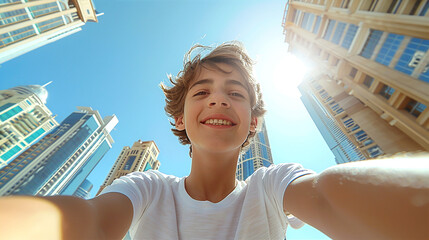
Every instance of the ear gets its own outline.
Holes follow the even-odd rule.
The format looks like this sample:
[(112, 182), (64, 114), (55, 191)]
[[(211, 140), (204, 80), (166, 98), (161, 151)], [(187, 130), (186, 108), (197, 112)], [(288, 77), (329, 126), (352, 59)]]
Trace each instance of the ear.
[(180, 131), (185, 130), (185, 125), (183, 119), (183, 115), (182, 115), (178, 117), (173, 118), (175, 119), (175, 125), (176, 129)]
[(255, 132), (256, 130), (257, 124), (258, 122), (257, 117), (251, 117), (250, 132)]

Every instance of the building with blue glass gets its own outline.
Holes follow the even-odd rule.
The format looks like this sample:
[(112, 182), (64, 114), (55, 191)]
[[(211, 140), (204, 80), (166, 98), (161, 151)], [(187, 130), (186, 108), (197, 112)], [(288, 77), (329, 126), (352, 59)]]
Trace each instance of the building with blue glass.
[(82, 26), (88, 21), (92, 21), (97, 22), (97, 13), (91, 0), (52, 0), (34, 1), (12, 0), (0, 0), (0, 64), (35, 49), (80, 31)]
[(274, 163), (273, 162), (267, 131), (265, 121), (263, 121), (261, 126), (261, 130), (257, 132), (255, 136), (251, 139), (249, 145), (245, 147), (244, 151), (239, 157), (236, 174), (236, 178), (243, 181), (259, 168), (264, 166), (267, 167)]
[(74, 191), (73, 196), (79, 197), (85, 199), (89, 199), (90, 197), (90, 193), (93, 187), (93, 185), (89, 180), (85, 179), (75, 192)]
[(114, 180), (129, 173), (138, 171), (143, 172), (151, 169), (158, 170), (160, 166), (160, 162), (157, 158), (159, 154), (159, 150), (154, 141), (143, 141), (139, 140), (134, 143), (132, 147), (126, 146), (123, 148), (115, 163), (111, 169), (102, 185), (101, 185), (97, 195), (107, 186), (111, 184)]
[(289, 51), (315, 66), (299, 88), (302, 94), (302, 100), (323, 136), (336, 157), (337, 163), (373, 158), (385, 154), (392, 154), (403, 151), (429, 150), (429, 56), (429, 39), (427, 23), (429, 19), (429, 1), (392, 1), (388, 0), (372, 1), (346, 1), (342, 0), (324, 1), (315, 1), (287, 1), (283, 22), (285, 40), (289, 45)]
[(27, 86), (20, 86), (5, 90), (0, 90), (0, 169), (4, 167), (9, 163), (17, 156), (34, 143), (58, 125), (49, 109), (45, 105), (49, 93), (45, 90), (46, 85), (42, 86), (38, 85), (29, 85)]
[(18, 156), (4, 168), (0, 170), (0, 196), (9, 195), (39, 195), (43, 196), (58, 195), (73, 195), (94, 168), (106, 153), (112, 146), (113, 140), (110, 134), (111, 130), (115, 127), (118, 121), (115, 115), (109, 116), (102, 119), (99, 113), (89, 107), (78, 107), (78, 111), (74, 112), (65, 119), (61, 124), (35, 144)]

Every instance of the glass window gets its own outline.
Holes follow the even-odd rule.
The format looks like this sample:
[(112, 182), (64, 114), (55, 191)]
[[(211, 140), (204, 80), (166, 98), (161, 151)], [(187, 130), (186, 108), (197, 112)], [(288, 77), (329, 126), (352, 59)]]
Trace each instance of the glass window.
[(384, 85), (379, 93), (382, 96), (388, 100), (392, 95), (394, 93), (395, 89), (393, 89), (393, 88), (386, 85)]
[(28, 15), (24, 9), (20, 9), (16, 10), (7, 12), (0, 13), (0, 26), (4, 25), (8, 25), (10, 24), (20, 22), (29, 19)]
[(325, 33), (324, 37), (323, 37), (324, 39), (329, 41), (330, 38), (334, 27), (336, 23), (336, 21), (334, 20), (329, 20), (328, 26)]
[(390, 33), (389, 33), (379, 52), (375, 61), (387, 66), (389, 66), (390, 63), (392, 59), (396, 53), (401, 43), (404, 38), (404, 36), (396, 34)]
[(404, 109), (412, 115), (416, 117), (418, 117), (426, 108), (427, 107), (423, 104), (412, 99), (411, 99), (405, 107)]
[(374, 78), (370, 76), (367, 75), (364, 80), (363, 83), (366, 87), (370, 88), (374, 80)]
[(370, 156), (371, 157), (376, 157), (383, 154), (383, 152), (379, 146), (377, 145), (376, 145), (372, 147), (368, 149), (367, 148), (367, 152)]
[(50, 2), (52, 3), (43, 4), (35, 6), (29, 7), (29, 9), (34, 18), (35, 17), (36, 17), (48, 14), (49, 13), (56, 12), (60, 11), (56, 2)]
[(370, 59), (372, 55), (374, 51), (374, 50), (378, 43), (380, 39), (383, 32), (378, 30), (372, 30), (371, 29), (370, 34), (364, 46), (360, 55), (363, 57)]
[(36, 24), (37, 25), (41, 32), (45, 32), (51, 29), (55, 28), (59, 26), (64, 25), (64, 23), (62, 17), (59, 17), (52, 19)]
[(130, 170), (136, 158), (136, 156), (129, 156), (125, 165), (123, 169), (124, 170)]
[(341, 45), (343, 48), (348, 49), (349, 49), (354, 38), (357, 32), (358, 28), (358, 26), (353, 24), (349, 24), (349, 26), (347, 30), (346, 34)]
[(349, 76), (353, 78), (355, 77), (357, 73), (357, 69), (353, 67), (352, 66), (351, 72), (350, 70)]
[(3, 47), (8, 45), (25, 39), (34, 35), (36, 35), (36, 33), (33, 27), (32, 26), (29, 26), (3, 34), (0, 35), (0, 47)]
[(346, 23), (340, 22), (338, 22), (338, 23), (333, 36), (331, 42), (333, 42), (335, 44), (339, 44), (340, 41), (343, 34), (344, 30), (346, 26)]
[(321, 21), (321, 17), (319, 16), (317, 16), (316, 19), (315, 25), (313, 29), (313, 33), (316, 34), (317, 34), (318, 31), (320, 26)]
[(17, 106), (4, 113), (0, 115), (0, 119), (1, 121), (5, 121), (15, 115), (24, 110), (21, 107)]
[(411, 75), (415, 68), (415, 65), (409, 64), (412, 63), (412, 62), (416, 52), (423, 52), (425, 53), (429, 48), (429, 40), (416, 38), (412, 38), (399, 59), (394, 69), (402, 72), (406, 74)]
[(419, 14), (419, 16), (425, 16), (429, 8), (429, 1), (426, 1), (425, 5), (424, 6)]

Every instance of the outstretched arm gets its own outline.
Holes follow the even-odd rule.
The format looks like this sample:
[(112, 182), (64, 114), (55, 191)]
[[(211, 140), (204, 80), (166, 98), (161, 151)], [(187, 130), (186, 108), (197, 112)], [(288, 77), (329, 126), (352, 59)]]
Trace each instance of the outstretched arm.
[(326, 170), (319, 174), (309, 175), (301, 177), (292, 182), (285, 192), (284, 201), (284, 209), (302, 220), (318, 229), (334, 239), (359, 240), (370, 239), (385, 240), (400, 239), (429, 239), (429, 155), (418, 154), (419, 156), (390, 159), (370, 160), (337, 165)]
[(120, 239), (124, 236), (130, 225), (133, 216), (131, 201), (124, 195), (117, 193), (109, 193), (90, 200), (84, 200), (76, 197), (66, 196), (42, 197), (22, 196), (0, 197), (0, 240), (7, 239), (98, 239)]

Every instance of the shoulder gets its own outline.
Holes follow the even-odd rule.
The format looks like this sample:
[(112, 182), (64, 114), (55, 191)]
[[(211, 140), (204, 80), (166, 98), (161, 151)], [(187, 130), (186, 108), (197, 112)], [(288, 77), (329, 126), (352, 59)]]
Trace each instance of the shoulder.
[(268, 167), (262, 167), (255, 171), (248, 179), (248, 181), (255, 181), (272, 179), (273, 180), (288, 180), (290, 182), (299, 177), (305, 175), (309, 174), (314, 173), (313, 171), (306, 169), (301, 165), (296, 163), (283, 163), (279, 164), (273, 164)]
[(180, 178), (172, 175), (168, 175), (160, 172), (156, 170), (150, 170), (143, 172), (133, 172), (119, 178), (113, 181), (111, 185), (107, 186), (102, 193), (109, 192), (116, 192), (133, 191), (137, 190), (146, 192), (147, 193), (151, 192), (154, 189), (158, 189), (161, 187), (165, 187), (173, 185), (179, 182)]

